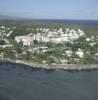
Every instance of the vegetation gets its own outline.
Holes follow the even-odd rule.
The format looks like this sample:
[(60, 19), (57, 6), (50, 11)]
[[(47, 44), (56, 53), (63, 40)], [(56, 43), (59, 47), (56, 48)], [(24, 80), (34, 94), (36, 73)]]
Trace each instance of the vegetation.
[(0, 45), (4, 45), (5, 43), (5, 41), (4, 40), (0, 40)]
[[(98, 37), (95, 36), (98, 36), (98, 28), (96, 27), (91, 26), (75, 25), (66, 24), (50, 23), (34, 21), (32, 24), (32, 21), (28, 20), (29, 21), (19, 21), (21, 22), (15, 21), (4, 21), (0, 22), (0, 25), (5, 25), (3, 26), (8, 27), (12, 30), (13, 30), (13, 34), (10, 35), (10, 37), (6, 37), (12, 45), (12, 47), (5, 47), (7, 48), (0, 47), (0, 54), (4, 56), (5, 58), (18, 59), (27, 60), (32, 61), (38, 63), (45, 63), (49, 64), (56, 63), (61, 63), (60, 59), (68, 60), (67, 64), (78, 64), (76, 63), (83, 64), (90, 64), (97, 63), (98, 65), (98, 56), (94, 54), (98, 53)], [(47, 27), (45, 28), (50, 28), (51, 30), (58, 29), (62, 27), (64, 30), (69, 27), (69, 29), (71, 29), (73, 28), (77, 30), (79, 28), (83, 29), (86, 34), (86, 36), (85, 37), (81, 37), (77, 40), (72, 41), (75, 43), (70, 43), (68, 42), (60, 44), (54, 44), (49, 42), (47, 43), (38, 43), (38, 41), (36, 40), (34, 40), (32, 46), (23, 46), (23, 44), (22, 42), (16, 43), (14, 39), (15, 39), (15, 35), (16, 36), (26, 35), (30, 33), (36, 34), (36, 28), (40, 28), (40, 27), (42, 28)], [(48, 47), (49, 52), (43, 52), (43, 50), (41, 49), (38, 51), (32, 52), (29, 50), (33, 50), (31, 49), (39, 47), (41, 46), (45, 46)], [(79, 56), (77, 56), (75, 52), (79, 49), (79, 48), (83, 50), (84, 54), (84, 56), (83, 58), (79, 58)], [(72, 55), (70, 56), (68, 56), (65, 52), (66, 50), (70, 50), (73, 51)], [(6, 44), (4, 40), (2, 38), (0, 41), (0, 45), (4, 45)], [(91, 38), (93, 35), (94, 39), (93, 41), (86, 41), (86, 38)], [(93, 46), (90, 45), (90, 43), (94, 43), (93, 42), (97, 43)], [(6, 29), (5, 31), (6, 33), (10, 31)], [(11, 28), (14, 26), (17, 28), (13, 29)], [(0, 29), (1, 31), (3, 30), (1, 29)], [(40, 32), (39, 30), (38, 32)]]

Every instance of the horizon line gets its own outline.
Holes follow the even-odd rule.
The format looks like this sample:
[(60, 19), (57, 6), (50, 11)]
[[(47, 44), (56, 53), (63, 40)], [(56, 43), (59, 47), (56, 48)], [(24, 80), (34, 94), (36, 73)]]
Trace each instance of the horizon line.
[[(98, 19), (94, 19), (80, 18), (68, 18), (70, 19), (66, 18), (43, 18), (45, 17), (41, 18), (33, 18), (33, 16), (31, 17), (25, 17), (12, 15), (2, 14), (0, 14), (0, 16), (4, 16), (5, 18), (1, 17), (0, 20), (3, 19), (7, 19), (5, 20), (10, 19), (20, 19), (33, 20), (77, 20), (75, 21), (82, 20), (80, 21), (84, 20), (83, 21), (89, 20), (88, 21), (92, 20), (93, 21), (98, 21)], [(9, 18), (6, 18), (7, 16)]]

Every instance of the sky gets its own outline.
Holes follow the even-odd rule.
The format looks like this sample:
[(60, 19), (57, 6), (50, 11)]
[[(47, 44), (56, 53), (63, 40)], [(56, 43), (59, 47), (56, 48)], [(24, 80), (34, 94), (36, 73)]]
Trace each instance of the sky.
[(0, 0), (0, 14), (5, 15), (21, 17), (25, 18), (42, 19), (89, 19), (98, 20), (98, 0)]

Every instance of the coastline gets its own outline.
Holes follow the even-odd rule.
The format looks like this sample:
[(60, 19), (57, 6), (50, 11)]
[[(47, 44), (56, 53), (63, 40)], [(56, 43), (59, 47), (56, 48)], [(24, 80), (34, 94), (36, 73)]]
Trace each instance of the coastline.
[(38, 69), (52, 70), (59, 70), (72, 71), (85, 71), (98, 70), (98, 64), (49, 64), (51, 65), (47, 64), (39, 64), (32, 62), (21, 60), (16, 60), (5, 58), (1, 59), (0, 58), (0, 63), (8, 63), (19, 64), (26, 65), (26, 66)]

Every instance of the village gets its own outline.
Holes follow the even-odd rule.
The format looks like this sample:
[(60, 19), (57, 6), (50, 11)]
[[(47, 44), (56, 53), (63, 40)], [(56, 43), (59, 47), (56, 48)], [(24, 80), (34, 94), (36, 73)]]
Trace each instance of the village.
[[(61, 27), (57, 29), (45, 28), (37, 27), (39, 28), (26, 28), (27, 32), (29, 29), (30, 31), (31, 32), (24, 35), (18, 35), (14, 33), (17, 28), (18, 27), (13, 26), (9, 28), (9, 27), (4, 26), (0, 26), (0, 57), (1, 59), (5, 58), (9, 58), (15, 60), (22, 60), (27, 61), (44, 64), (83, 64), (94, 63), (98, 63), (97, 61), (98, 59), (98, 36), (96, 35), (87, 35), (82, 29), (78, 28), (77, 29), (71, 28), (61, 28)], [(14, 38), (12, 40), (11, 35), (15, 34)], [(34, 32), (35, 29), (35, 34)]]

